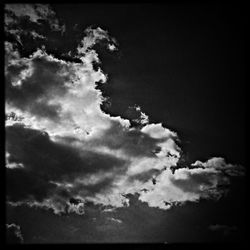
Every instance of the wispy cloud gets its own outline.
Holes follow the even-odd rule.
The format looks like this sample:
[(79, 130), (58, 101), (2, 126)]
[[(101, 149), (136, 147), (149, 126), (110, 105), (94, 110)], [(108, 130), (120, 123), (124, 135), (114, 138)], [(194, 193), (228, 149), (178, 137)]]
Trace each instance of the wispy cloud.
[[(15, 243), (15, 239), (12, 239), (13, 235), (15, 236), (20, 243), (23, 243), (24, 239), (22, 234), (20, 226), (15, 224), (16, 223), (11, 223), (13, 224), (6, 224), (7, 232), (7, 237), (9, 233), (10, 235), (7, 239), (7, 242), (10, 243)], [(8, 242), (9, 239), (10, 242)]]

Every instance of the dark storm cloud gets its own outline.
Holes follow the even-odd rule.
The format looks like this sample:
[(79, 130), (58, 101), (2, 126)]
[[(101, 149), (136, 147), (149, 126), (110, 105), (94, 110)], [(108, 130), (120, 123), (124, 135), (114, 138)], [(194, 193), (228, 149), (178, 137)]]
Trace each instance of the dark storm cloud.
[(61, 145), (50, 140), (47, 134), (37, 130), (26, 128), (21, 125), (14, 125), (6, 128), (6, 150), (9, 154), (9, 162), (19, 162), (23, 164), (25, 168), (7, 169), (7, 195), (9, 201), (17, 202), (31, 199), (40, 202), (56, 194), (61, 197), (70, 196), (78, 193), (79, 190), (86, 190), (86, 193), (92, 193), (97, 192), (106, 185), (111, 185), (112, 176), (104, 183), (102, 182), (97, 184), (87, 185), (76, 185), (69, 193), (66, 187), (56, 185), (57, 182), (68, 182), (74, 185), (74, 180), (82, 176), (84, 177), (88, 174), (92, 173), (97, 173), (103, 170), (108, 171), (114, 168), (123, 168), (125, 161), (108, 155), (86, 151), (81, 157), (79, 152), (69, 146)]
[(55, 190), (55, 185), (48, 183), (45, 178), (45, 180), (40, 177), (22, 170), (23, 169), (8, 169), (6, 170), (7, 178), (7, 199), (10, 201), (16, 202), (25, 200), (29, 198), (32, 199), (39, 201), (39, 202), (49, 195), (49, 191)]
[(107, 170), (111, 169), (115, 166), (122, 166), (126, 161), (105, 154), (92, 152), (87, 150), (83, 152), (85, 154), (80, 154), (79, 150), (67, 145), (62, 145), (51, 141), (48, 135), (42, 131), (26, 128), (21, 125), (14, 125), (12, 126), (6, 127), (6, 150), (10, 155), (10, 160), (13, 154), (16, 161), (21, 162), (27, 167), (24, 168), (28, 171), (36, 172), (38, 175), (55, 180), (59, 180), (62, 178), (70, 178), (75, 175), (83, 173), (90, 173), (97, 172), (102, 169)]

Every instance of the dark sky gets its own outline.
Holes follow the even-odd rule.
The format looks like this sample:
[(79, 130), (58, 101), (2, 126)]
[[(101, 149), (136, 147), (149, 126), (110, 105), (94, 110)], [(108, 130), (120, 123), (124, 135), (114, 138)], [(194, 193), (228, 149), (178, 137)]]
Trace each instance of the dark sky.
[[(246, 106), (245, 51), (246, 14), (243, 6), (228, 4), (224, 5), (210, 4), (51, 4), (57, 18), (65, 24), (66, 32), (62, 34), (51, 29), (48, 22), (38, 25), (24, 18), (19, 23), (22, 30), (36, 29), (48, 38), (41, 41), (22, 33), (21, 38), (23, 45), (17, 44), (21, 57), (27, 57), (44, 43), (47, 52), (60, 59), (78, 62), (76, 48), (83, 38), (84, 30), (90, 26), (94, 28), (101, 27), (117, 40), (118, 50), (112, 53), (104, 48), (107, 44), (102, 41), (93, 45), (101, 61), (100, 67), (108, 77), (108, 82), (97, 86), (108, 100), (102, 104), (102, 110), (111, 115), (132, 119), (131, 108), (136, 104), (148, 115), (150, 123), (161, 123), (165, 127), (177, 132), (183, 154), (182, 159), (188, 166), (198, 160), (204, 162), (213, 157), (224, 157), (227, 163), (246, 165), (245, 139), (246, 133)], [(86, 202), (84, 215), (68, 212), (62, 215), (55, 215), (52, 208), (7, 205), (6, 219), (8, 224), (15, 223), (8, 232), (11, 239), (21, 230), (25, 243), (45, 243), (120, 242), (243, 242), (245, 234), (245, 180), (243, 176), (232, 175), (222, 172), (217, 177), (202, 172), (205, 168), (197, 167), (198, 174), (187, 175), (191, 183), (176, 179), (174, 184), (185, 194), (185, 190), (189, 190), (191, 194), (197, 194), (196, 186), (212, 185), (214, 180), (219, 190), (225, 189), (225, 195), (220, 199), (207, 199), (198, 193), (201, 198), (199, 202), (193, 202), (189, 200), (182, 204), (176, 204), (168, 211), (139, 200), (139, 194), (125, 194), (131, 204), (106, 213), (102, 205)], [(111, 185), (116, 177), (126, 173), (126, 160), (103, 152), (92, 151), (84, 144), (89, 151), (76, 150), (70, 143), (82, 141), (69, 137), (61, 138), (63, 145), (54, 141), (50, 134), (35, 128), (28, 128), (19, 124), (6, 127), (7, 148), (10, 153), (9, 163), (21, 164), (25, 167), (7, 168), (6, 175), (7, 198), (14, 202), (34, 200), (38, 202), (51, 198), (56, 205), (63, 202), (82, 203), (75, 198), (81, 189), (86, 189), (86, 195), (93, 195), (104, 190)], [(20, 89), (13, 87), (12, 80), (28, 65), (24, 64), (10, 66), (6, 79), (6, 100), (40, 119), (46, 119), (64, 124), (60, 117), (60, 105), (48, 106), (49, 97), (60, 93), (65, 94), (66, 87), (60, 87), (73, 75), (71, 66), (65, 66), (69, 76), (60, 76), (62, 64), (42, 57), (32, 60), (34, 70)], [(121, 127), (115, 121), (109, 130), (105, 131), (105, 137), (94, 140), (92, 146), (107, 145), (111, 151), (117, 148), (122, 149), (131, 157), (152, 157), (152, 149), (161, 139), (147, 136), (141, 141), (142, 132), (121, 132)], [(99, 170), (105, 173), (112, 170), (114, 175), (97, 185), (77, 186), (71, 193), (55, 184), (64, 181), (76, 185), (76, 178), (97, 174)], [(160, 172), (154, 171), (134, 178), (146, 179)], [(15, 39), (8, 33), (7, 41), (15, 43)], [(71, 50), (73, 57), (65, 55)], [(230, 189), (227, 182), (230, 177)]]
[(245, 163), (245, 66), (244, 39), (246, 27), (246, 18), (243, 8), (239, 5), (174, 4), (153, 4), (135, 5), (121, 4), (117, 5), (107, 4), (105, 5), (87, 5), (83, 8), (79, 8), (78, 5), (54, 5), (57, 12), (70, 26), (74, 23), (79, 23), (79, 30), (85, 26), (102, 24), (113, 36), (118, 38), (119, 48), (118, 57), (101, 51), (103, 70), (109, 74), (109, 84), (103, 87), (104, 93), (111, 98), (111, 106), (108, 111), (113, 114), (125, 114), (129, 105), (140, 104), (153, 122), (162, 122), (179, 133), (188, 152), (189, 161), (210, 156), (222, 155), (231, 161)]

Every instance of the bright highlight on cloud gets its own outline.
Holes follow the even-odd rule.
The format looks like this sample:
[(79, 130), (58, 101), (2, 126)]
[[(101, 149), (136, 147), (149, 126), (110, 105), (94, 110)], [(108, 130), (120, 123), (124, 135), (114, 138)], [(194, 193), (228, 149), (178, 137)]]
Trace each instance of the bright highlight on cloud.
[[(22, 57), (16, 48), (15, 44), (5, 43), (6, 106), (6, 148), (7, 198), (10, 205), (17, 206), (23, 204), (51, 209), (57, 214), (75, 212), (79, 214), (84, 214), (85, 204), (89, 202), (102, 205), (103, 209), (129, 206), (129, 200), (126, 194), (138, 194), (141, 201), (146, 202), (149, 206), (167, 210), (176, 204), (183, 204), (188, 201), (197, 202), (201, 199), (218, 199), (224, 194), (225, 190), (222, 186), (229, 185), (231, 176), (244, 176), (244, 168), (240, 166), (229, 164), (222, 158), (213, 158), (204, 163), (197, 161), (188, 168), (176, 168), (183, 152), (177, 144), (178, 135), (161, 124), (149, 123), (149, 118), (138, 105), (134, 108), (139, 113), (139, 117), (134, 120), (141, 126), (133, 126), (131, 121), (118, 116), (114, 117), (102, 110), (101, 106), (105, 100), (101, 92), (97, 87), (97, 83), (108, 84), (108, 76), (99, 68), (95, 68), (93, 63), (100, 62), (97, 51), (93, 47), (103, 41), (107, 42), (107, 48), (111, 51), (116, 49), (116, 40), (110, 37), (106, 30), (90, 27), (85, 30), (85, 35), (77, 48), (79, 63), (65, 61), (47, 53), (44, 49), (39, 49), (28, 57)], [(22, 16), (28, 16), (30, 21), (39, 24), (40, 20), (55, 16), (48, 6), (40, 5), (22, 5), (22, 8), (7, 4), (8, 17), (5, 21), (7, 33), (11, 31), (10, 24), (17, 22)], [(58, 22), (49, 21), (52, 28), (57, 29)], [(114, 218), (116, 223), (122, 223)]]

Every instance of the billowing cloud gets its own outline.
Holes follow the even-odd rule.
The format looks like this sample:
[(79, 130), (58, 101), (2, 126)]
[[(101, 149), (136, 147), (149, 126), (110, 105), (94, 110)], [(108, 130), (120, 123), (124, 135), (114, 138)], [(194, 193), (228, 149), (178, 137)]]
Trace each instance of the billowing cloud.
[[(187, 201), (197, 202), (201, 199), (219, 199), (225, 190), (220, 187), (230, 184), (230, 176), (243, 174), (243, 167), (227, 164), (223, 158), (213, 158), (204, 163), (198, 161), (187, 168), (177, 168), (182, 152), (177, 143), (178, 135), (160, 123), (149, 123), (149, 117), (137, 106), (133, 107), (137, 113), (131, 120), (105, 113), (101, 108), (102, 103), (106, 101), (101, 92), (96, 85), (108, 83), (108, 77), (102, 71), (100, 67), (94, 67), (95, 62), (101, 62), (93, 45), (105, 41), (108, 46), (116, 43), (115, 39), (110, 37), (108, 33), (99, 27), (95, 29), (91, 27), (86, 29), (84, 38), (77, 48), (78, 52), (79, 62), (60, 60), (40, 48), (28, 57), (21, 56), (15, 46), (10, 43), (5, 43), (6, 109), (6, 147), (7, 199), (10, 205), (17, 206), (23, 204), (51, 209), (57, 214), (75, 212), (79, 214), (84, 214), (86, 203), (91, 202), (102, 206), (104, 210), (111, 209), (118, 207), (129, 206), (128, 194), (137, 194), (140, 200), (145, 202), (150, 206), (166, 210), (175, 204), (183, 204)], [(42, 14), (47, 17), (51, 13), (47, 9), (42, 12), (32, 12), (29, 17), (32, 22), (39, 23)], [(22, 16), (22, 9), (17, 10), (11, 9), (17, 18)], [(171, 169), (176, 167), (174, 173)], [(33, 10), (38, 11), (38, 7)]]
[(10, 224), (6, 224), (7, 232), (7, 243), (23, 243), (24, 240), (23, 237), (20, 226), (15, 224), (16, 223), (12, 223)]
[(199, 169), (201, 168), (193, 169), (185, 168), (181, 168), (176, 170), (174, 174), (172, 173), (170, 169), (167, 169), (155, 178), (155, 185), (150, 187), (146, 192), (143, 192), (139, 198), (142, 201), (147, 202), (150, 206), (155, 207), (159, 207), (163, 209), (167, 209), (176, 204), (184, 203), (188, 201), (196, 202), (203, 198), (212, 199), (216, 199), (220, 198), (223, 194), (225, 190), (218, 187), (224, 185), (228, 185), (230, 182), (230, 180), (215, 169)]

